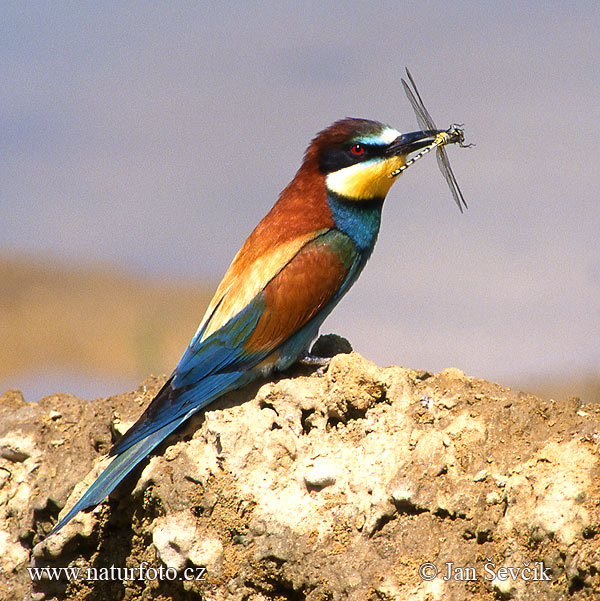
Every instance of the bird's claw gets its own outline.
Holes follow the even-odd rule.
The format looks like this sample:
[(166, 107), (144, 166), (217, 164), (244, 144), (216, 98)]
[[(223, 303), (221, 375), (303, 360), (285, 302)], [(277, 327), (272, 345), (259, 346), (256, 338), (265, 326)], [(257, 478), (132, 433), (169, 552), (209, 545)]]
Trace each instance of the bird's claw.
[(328, 367), (332, 357), (323, 357), (305, 352), (298, 359), (298, 363), (309, 366), (318, 366), (317, 375), (321, 378), (323, 376), (326, 368)]

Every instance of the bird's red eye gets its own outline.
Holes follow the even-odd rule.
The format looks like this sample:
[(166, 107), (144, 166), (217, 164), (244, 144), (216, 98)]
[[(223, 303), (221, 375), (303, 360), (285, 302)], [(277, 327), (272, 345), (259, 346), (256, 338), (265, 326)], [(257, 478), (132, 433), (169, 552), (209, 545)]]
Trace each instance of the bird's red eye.
[(351, 151), (353, 155), (358, 156), (364, 154), (365, 150), (364, 146), (360, 144), (356, 144), (352, 146)]

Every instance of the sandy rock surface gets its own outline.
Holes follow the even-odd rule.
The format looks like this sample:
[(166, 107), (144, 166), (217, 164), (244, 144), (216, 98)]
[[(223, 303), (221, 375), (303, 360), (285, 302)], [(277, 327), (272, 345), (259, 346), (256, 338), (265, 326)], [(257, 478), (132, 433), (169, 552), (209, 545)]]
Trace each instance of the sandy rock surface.
[[(97, 509), (79, 515), (57, 535), (40, 542), (64, 509), (73, 505), (106, 462), (102, 455), (147, 405), (163, 380), (150, 378), (136, 391), (90, 402), (68, 395), (56, 395), (28, 404), (16, 390), (0, 396), (0, 599), (76, 599), (332, 600), (593, 599), (600, 587), (600, 542), (599, 479), (600, 407), (573, 400), (547, 401), (448, 369), (437, 375), (395, 367), (382, 369), (355, 354), (337, 355), (321, 377), (312, 369), (299, 369), (274, 382), (262, 382), (225, 397), (170, 438)], [(31, 568), (72, 568), (66, 571), (29, 574)]]

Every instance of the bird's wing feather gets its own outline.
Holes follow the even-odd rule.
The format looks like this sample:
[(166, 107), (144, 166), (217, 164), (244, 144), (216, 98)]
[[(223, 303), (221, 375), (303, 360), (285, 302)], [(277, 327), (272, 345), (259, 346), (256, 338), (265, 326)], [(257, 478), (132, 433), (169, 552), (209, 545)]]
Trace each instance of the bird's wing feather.
[(306, 244), (325, 233), (328, 229), (319, 229), (265, 248), (256, 248), (249, 239), (235, 257), (225, 275), (207, 309), (201, 323), (191, 344), (195, 343), (196, 339), (204, 340), (216, 331), (249, 304), (264, 288), (268, 283)]
[(357, 260), (358, 253), (350, 238), (337, 230), (328, 230), (304, 245), (289, 261), (278, 270), (248, 304), (217, 330), (205, 338), (196, 337), (189, 346), (169, 380), (140, 418), (111, 450), (111, 455), (119, 454), (137, 441), (181, 416), (195, 412), (228, 391), (242, 386), (256, 376), (250, 370), (263, 362), (306, 324), (313, 319), (335, 298), (340, 296)]
[(245, 348), (252, 353), (269, 353), (282, 344), (314, 317), (338, 294), (358, 256), (357, 248), (349, 237), (337, 230), (330, 230), (309, 243), (271, 280), (264, 290), (265, 308), (259, 320), (245, 343)]

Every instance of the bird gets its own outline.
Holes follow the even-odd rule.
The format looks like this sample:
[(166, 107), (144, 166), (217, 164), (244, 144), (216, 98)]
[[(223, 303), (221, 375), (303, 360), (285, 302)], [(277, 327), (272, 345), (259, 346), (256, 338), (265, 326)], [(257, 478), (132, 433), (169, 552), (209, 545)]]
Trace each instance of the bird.
[(195, 334), (173, 372), (140, 417), (114, 445), (108, 455), (113, 459), (73, 507), (59, 521), (47, 536), (57, 533), (79, 512), (96, 506), (148, 455), (169, 435), (193, 415), (229, 391), (242, 388), (253, 380), (287, 369), (298, 360), (320, 363), (308, 350), (323, 322), (358, 278), (371, 255), (379, 232), (384, 199), (410, 154), (439, 142), (443, 130), (425, 130), (403, 133), (378, 121), (348, 117), (335, 122), (313, 138), (293, 179), (281, 193), (277, 201), (248, 237), (226, 272)]

